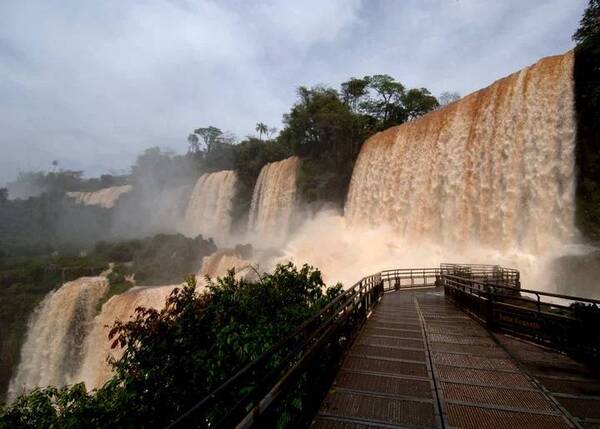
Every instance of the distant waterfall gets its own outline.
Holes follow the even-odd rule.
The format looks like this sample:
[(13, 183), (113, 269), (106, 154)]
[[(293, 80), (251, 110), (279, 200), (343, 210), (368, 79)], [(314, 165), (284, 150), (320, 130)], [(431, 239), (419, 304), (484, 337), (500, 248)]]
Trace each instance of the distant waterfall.
[(112, 369), (107, 361), (107, 357), (119, 358), (122, 353), (121, 349), (111, 349), (108, 335), (110, 328), (116, 320), (127, 321), (135, 314), (135, 309), (140, 306), (151, 308), (160, 309), (164, 307), (166, 299), (176, 286), (160, 286), (156, 287), (136, 287), (122, 294), (111, 297), (103, 306), (100, 313), (94, 318), (91, 329), (85, 342), (83, 359), (80, 372), (77, 376), (77, 381), (84, 381), (88, 390), (99, 387), (111, 377)]
[(298, 157), (291, 157), (281, 161), (267, 164), (262, 169), (255, 185), (249, 214), (248, 233), (262, 240), (277, 242), (284, 240), (289, 230), (296, 200), (296, 179), (300, 161)]
[(377, 134), (368, 140), (363, 147), (354, 170), (345, 211), (346, 218), (352, 224), (366, 226), (391, 225), (404, 237), (415, 242), (428, 240), (443, 244), (476, 243), (500, 249), (510, 246), (536, 252), (569, 240), (574, 234), (574, 155), (576, 127), (574, 105), (573, 52), (564, 55), (546, 58), (529, 67), (422, 118)]
[(105, 277), (84, 277), (67, 283), (57, 290), (50, 292), (39, 305), (31, 317), (25, 341), (21, 351), (21, 358), (16, 373), (9, 386), (8, 397), (9, 402), (15, 399), (18, 395), (35, 387), (62, 386), (77, 381), (76, 375), (79, 371), (83, 356), (83, 345), (95, 313), (97, 304), (109, 287)]
[(105, 188), (92, 192), (67, 192), (67, 196), (68, 196), (74, 199), (76, 203), (87, 205), (94, 205), (106, 208), (113, 208), (121, 196), (133, 190), (131, 185), (124, 185), (122, 186), (117, 186)]
[(236, 274), (245, 275), (250, 271), (251, 262), (243, 258), (239, 253), (234, 250), (219, 250), (212, 254), (203, 258), (202, 266), (198, 276), (200, 284), (203, 284), (206, 276), (208, 276), (212, 279), (225, 276), (229, 270), (234, 269)]
[(187, 235), (194, 236), (199, 234), (221, 241), (225, 240), (229, 235), (231, 227), (232, 217), (231, 211), (238, 177), (234, 171), (228, 170), (214, 173), (203, 174), (198, 180), (194, 188), (186, 210), (184, 221), (184, 231)]

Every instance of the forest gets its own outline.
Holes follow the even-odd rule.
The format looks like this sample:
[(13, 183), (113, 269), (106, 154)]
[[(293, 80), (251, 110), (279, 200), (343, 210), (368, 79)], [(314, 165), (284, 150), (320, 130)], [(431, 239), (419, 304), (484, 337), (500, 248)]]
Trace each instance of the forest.
[[(259, 121), (256, 128), (257, 135), (238, 140), (227, 132), (211, 125), (193, 130), (187, 138), (189, 150), (185, 155), (177, 155), (172, 151), (155, 147), (140, 154), (127, 176), (104, 175), (99, 178), (84, 179), (82, 171), (65, 171), (55, 168), (49, 172), (24, 172), (0, 192), (0, 250), (9, 255), (44, 254), (57, 250), (86, 248), (110, 236), (111, 212), (103, 208), (77, 206), (63, 197), (69, 191), (91, 191), (127, 183), (134, 185), (134, 190), (126, 199), (132, 201), (132, 210), (141, 216), (145, 215), (144, 210), (136, 210), (135, 199), (143, 200), (147, 193), (158, 194), (164, 190), (186, 185), (191, 187), (201, 173), (234, 168), (238, 172), (239, 184), (233, 210), (235, 220), (243, 223), (247, 214), (255, 182), (264, 164), (297, 155), (303, 159), (298, 185), (304, 202), (310, 204), (333, 204), (339, 208), (343, 206), (354, 164), (363, 142), (373, 133), (416, 118), (438, 107), (440, 103), (426, 88), (409, 89), (388, 75), (376, 75), (350, 79), (337, 90), (323, 86), (298, 88), (296, 101), (283, 118), (283, 127), (279, 133)], [(456, 99), (459, 95), (447, 93), (441, 98), (444, 104)]]
[[(17, 362), (26, 327), (27, 318), (47, 293), (64, 282), (85, 275), (97, 275), (108, 268), (109, 263), (116, 263), (109, 277), (111, 289), (105, 299), (132, 286), (125, 277), (134, 273), (137, 284), (150, 285), (178, 283), (190, 272), (197, 272), (201, 259), (216, 250), (215, 243), (200, 236), (193, 240), (177, 234), (159, 234), (169, 222), (156, 223), (146, 205), (151, 197), (169, 195), (178, 187), (190, 190), (201, 173), (235, 168), (239, 178), (232, 216), (238, 224), (245, 224), (254, 185), (262, 167), (267, 163), (298, 155), (304, 159), (298, 181), (303, 202), (307, 204), (331, 204), (342, 208), (355, 161), (363, 141), (376, 132), (415, 118), (439, 106), (439, 101), (425, 89), (408, 89), (387, 74), (350, 79), (337, 90), (325, 87), (299, 88), (297, 100), (283, 119), (284, 127), (277, 135), (275, 130), (259, 122), (255, 130), (258, 135), (238, 141), (228, 133), (212, 126), (196, 129), (187, 137), (188, 151), (182, 155), (156, 147), (148, 149), (138, 156), (127, 175), (105, 174), (98, 178), (85, 178), (82, 171), (63, 170), (56, 161), (49, 172), (24, 172), (0, 191), (0, 338), (0, 380), (6, 380)], [(66, 192), (81, 191), (87, 192), (125, 184), (133, 184), (133, 190), (122, 198), (117, 208), (81, 205), (66, 197)], [(457, 98), (457, 94), (445, 94), (442, 102), (447, 103)], [(174, 207), (175, 212), (182, 212), (186, 207)], [(0, 383), (1, 399), (6, 387)]]
[[(186, 238), (175, 234), (154, 235), (151, 230), (140, 230), (140, 237), (125, 240), (112, 230), (114, 210), (79, 206), (65, 198), (65, 192), (91, 190), (126, 183), (135, 187), (124, 199), (142, 223), (148, 214), (138, 206), (144, 195), (178, 187), (191, 187), (201, 173), (235, 168), (240, 180), (233, 208), (234, 221), (243, 225), (257, 178), (263, 165), (295, 155), (303, 159), (297, 183), (303, 204), (317, 208), (326, 204), (342, 209), (352, 173), (363, 142), (379, 131), (410, 121), (457, 99), (457, 94), (447, 93), (438, 100), (426, 88), (409, 88), (387, 74), (348, 79), (337, 89), (320, 86), (298, 88), (296, 101), (283, 118), (280, 132), (258, 121), (255, 134), (239, 140), (225, 130), (208, 124), (192, 127), (187, 138), (188, 152), (182, 156), (155, 146), (140, 154), (128, 175), (87, 179), (78, 171), (25, 172), (0, 192), (0, 329), (5, 329), (3, 358), (1, 370), (7, 372), (14, 363), (24, 329), (24, 320), (45, 294), (65, 280), (84, 272), (105, 270), (113, 262), (117, 263), (110, 278), (113, 294), (133, 286), (125, 276), (134, 273), (148, 285), (181, 280), (196, 269), (198, 260), (217, 249), (209, 237)], [(261, 273), (256, 280), (237, 279), (234, 272), (210, 282), (206, 290), (200, 290), (192, 276), (170, 296), (163, 311), (139, 308), (131, 322), (115, 322), (110, 336), (115, 345), (126, 349), (122, 358), (112, 363), (116, 375), (100, 388), (89, 393), (82, 384), (37, 389), (0, 410), (0, 427), (113, 427), (165, 426), (247, 363), (252, 361), (340, 294), (341, 285), (327, 287), (317, 267), (278, 265), (272, 273)], [(592, 0), (574, 37), (577, 126), (576, 162), (577, 166), (576, 225), (588, 243), (600, 242), (600, 136), (596, 118), (600, 117), (600, 0)], [(289, 403), (288, 407), (301, 411), (302, 403)], [(241, 396), (252, 386), (235, 393)]]

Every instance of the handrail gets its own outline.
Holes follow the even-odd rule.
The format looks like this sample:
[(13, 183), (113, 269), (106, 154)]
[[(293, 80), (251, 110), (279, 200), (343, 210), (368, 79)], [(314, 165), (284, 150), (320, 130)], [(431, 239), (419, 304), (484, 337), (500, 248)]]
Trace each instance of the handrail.
[[(519, 288), (519, 293), (530, 293), (542, 297), (542, 296), (547, 297), (563, 299), (575, 302), (579, 302), (593, 304), (600, 304), (600, 300), (588, 298), (578, 297), (567, 295), (528, 289)], [(506, 286), (491, 284), (476, 280), (470, 280), (471, 283), (486, 287), (491, 287), (506, 290), (513, 290), (513, 288)], [(462, 277), (453, 275), (444, 275), (445, 278), (450, 279), (455, 279), (461, 281), (466, 280)]]
[[(335, 298), (318, 312), (254, 360), (241, 367), (230, 377), (171, 424), (168, 428), (202, 426), (218, 428), (227, 427), (272, 426), (274, 416), (294, 394), (303, 398), (303, 409), (297, 419), (304, 421), (319, 404), (345, 351), (372, 308), (387, 291), (409, 288), (444, 286), (446, 297), (489, 326), (490, 329), (504, 330), (562, 350), (566, 348), (569, 333), (578, 322), (573, 307), (542, 301), (542, 297), (570, 300), (575, 303), (598, 306), (600, 300), (595, 300), (520, 288), (520, 274), (517, 270), (496, 265), (472, 264), (444, 264), (437, 268), (389, 269), (365, 277)], [(597, 345), (592, 345), (591, 354), (600, 354)], [(535, 301), (521, 294), (535, 294)], [(568, 326), (568, 330), (560, 331), (560, 327)], [(526, 332), (537, 329), (533, 335)], [(552, 335), (558, 336), (558, 340), (554, 341)], [(300, 384), (304, 390), (298, 391)]]
[[(348, 308), (362, 310), (364, 314), (363, 322), (367, 314), (367, 308), (375, 304), (383, 292), (381, 276), (377, 274), (365, 277), (338, 296), (317, 313), (281, 340), (273, 347), (239, 370), (231, 377), (168, 426), (169, 428), (182, 427), (188, 427), (193, 424), (190, 420), (206, 419), (206, 410), (208, 406), (231, 393), (230, 389), (237, 386), (238, 382), (244, 382), (247, 377), (251, 385), (250, 379), (257, 369), (267, 373), (263, 378), (269, 378), (269, 368), (263, 368), (271, 358), (284, 351), (291, 346), (291, 350), (281, 364), (270, 372), (280, 372), (287, 368), (287, 362), (293, 362), (296, 356), (299, 362), (303, 361), (303, 351), (308, 351), (319, 335), (325, 331), (346, 314)], [(232, 414), (238, 414), (252, 404), (259, 402), (264, 398), (252, 398), (253, 390), (242, 398), (227, 413), (214, 423), (214, 427), (224, 426), (236, 416)], [(308, 333), (304, 332), (325, 316), (324, 320)], [(304, 336), (303, 340), (297, 339), (300, 335)], [(263, 385), (261, 390), (266, 390)]]
[[(506, 286), (472, 279), (453, 274), (441, 274), (446, 298), (454, 303), (482, 322), (491, 330), (505, 332), (543, 345), (568, 354), (579, 360), (596, 364), (600, 357), (600, 335), (596, 330), (596, 326), (600, 321), (600, 300), (572, 296), (528, 289), (516, 289)], [(558, 299), (568, 301), (568, 305), (552, 302)], [(535, 298), (523, 296), (531, 293)]]

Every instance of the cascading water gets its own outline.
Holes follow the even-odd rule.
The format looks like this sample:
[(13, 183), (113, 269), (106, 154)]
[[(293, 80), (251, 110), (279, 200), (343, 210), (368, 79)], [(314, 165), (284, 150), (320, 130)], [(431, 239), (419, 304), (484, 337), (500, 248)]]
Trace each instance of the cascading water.
[(120, 197), (132, 190), (132, 185), (124, 185), (122, 186), (117, 186), (104, 188), (94, 192), (67, 192), (67, 196), (73, 198), (78, 204), (99, 206), (105, 208), (111, 208), (115, 206)]
[(226, 240), (231, 229), (232, 216), (231, 211), (237, 180), (237, 176), (234, 171), (228, 170), (214, 173), (203, 174), (198, 180), (192, 192), (186, 211), (184, 221), (184, 231), (187, 235), (194, 236), (200, 234), (213, 238), (219, 242)]
[[(547, 58), (482, 90), (422, 118), (375, 135), (365, 143), (355, 167), (343, 218), (335, 214), (320, 213), (308, 221), (286, 246), (283, 257), (272, 258), (313, 264), (324, 272), (329, 281), (344, 281), (347, 287), (364, 274), (387, 268), (436, 265), (441, 261), (496, 263), (520, 268), (524, 275), (523, 283), (544, 290), (545, 284), (533, 280), (547, 253), (568, 242), (577, 234), (574, 225), (574, 168), (575, 124), (573, 72), (573, 53), (560, 56)], [(127, 320), (138, 306), (161, 308), (174, 286), (134, 289), (110, 299), (91, 323), (91, 310), (106, 290), (106, 280), (99, 278), (68, 283), (46, 297), (32, 317), (20, 365), (10, 387), (9, 399), (22, 389), (40, 385), (58, 385), (83, 380), (89, 388), (98, 387), (110, 377), (111, 370), (106, 360), (111, 353), (118, 358), (120, 351), (111, 350), (107, 329), (116, 319)], [(248, 222), (248, 234), (265, 242), (282, 243), (286, 238), (295, 206), (298, 157), (263, 166), (254, 190)], [(186, 223), (192, 233), (216, 234), (231, 228), (230, 208), (236, 180), (233, 171), (205, 174), (199, 179), (187, 208)], [(233, 254), (220, 252), (204, 260), (202, 274), (220, 275), (224, 269), (245, 262)], [(83, 351), (79, 340), (88, 332)]]
[(573, 72), (573, 52), (564, 55), (546, 58), (534, 65), (501, 80), (446, 107), (430, 113), (421, 118), (377, 134), (364, 144), (354, 169), (344, 216), (323, 212), (308, 220), (285, 247), (283, 260), (308, 263), (320, 268), (328, 281), (343, 281), (347, 287), (366, 273), (397, 267), (434, 266), (442, 262), (496, 263), (521, 269), (524, 286), (555, 292), (555, 279), (549, 276), (549, 268), (576, 238), (577, 232), (574, 226), (574, 154), (576, 129)]
[(281, 161), (267, 164), (262, 168), (254, 188), (249, 216), (248, 229), (250, 236), (260, 238), (261, 242), (281, 243), (286, 237), (289, 231), (296, 200), (296, 179), (300, 161), (298, 157), (291, 157)]
[(83, 356), (83, 345), (95, 313), (97, 304), (108, 288), (108, 283), (105, 277), (83, 277), (74, 281), (65, 283), (61, 288), (48, 294), (31, 316), (26, 339), (21, 351), (21, 358), (16, 373), (9, 386), (8, 397), (9, 402), (15, 399), (18, 395), (35, 387), (62, 386), (77, 381), (76, 375), (79, 371)]
[(111, 297), (103, 306), (100, 313), (95, 317), (85, 343), (84, 350), (84, 357), (77, 380), (84, 381), (88, 390), (99, 387), (111, 377), (113, 371), (108, 363), (108, 357), (119, 358), (122, 353), (121, 349), (111, 349), (111, 341), (107, 338), (110, 328), (116, 320), (127, 321), (135, 314), (135, 309), (140, 306), (148, 308), (161, 309), (165, 304), (166, 299), (176, 286), (159, 286), (157, 287), (135, 287), (122, 294)]
[(199, 273), (198, 278), (200, 284), (203, 284), (206, 276), (208, 276), (212, 279), (219, 277), (225, 276), (229, 270), (234, 269), (237, 275), (243, 276), (247, 274), (250, 269), (250, 262), (244, 259), (239, 253), (234, 250), (220, 250), (210, 255), (203, 258), (202, 267)]
[(564, 55), (546, 58), (534, 65), (501, 80), (448, 106), (409, 123), (379, 133), (367, 141), (363, 147), (354, 170), (344, 215), (350, 224), (367, 225), (390, 224), (402, 236), (415, 242), (428, 240), (442, 244), (475, 243), (498, 249), (516, 247), (535, 253), (568, 241), (574, 236), (574, 155), (576, 124), (574, 106), (573, 52)]

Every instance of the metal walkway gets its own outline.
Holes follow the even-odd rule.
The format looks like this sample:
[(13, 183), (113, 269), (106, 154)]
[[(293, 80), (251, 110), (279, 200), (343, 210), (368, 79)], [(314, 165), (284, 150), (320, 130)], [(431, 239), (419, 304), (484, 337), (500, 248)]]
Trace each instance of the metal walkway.
[(409, 427), (434, 428), (454, 427), (469, 428), (567, 428), (571, 427), (600, 428), (600, 380), (592, 377), (586, 370), (563, 355), (502, 335), (491, 333), (444, 298), (442, 288), (387, 293), (374, 309), (348, 354), (313, 424), (314, 429), (367, 429)]

